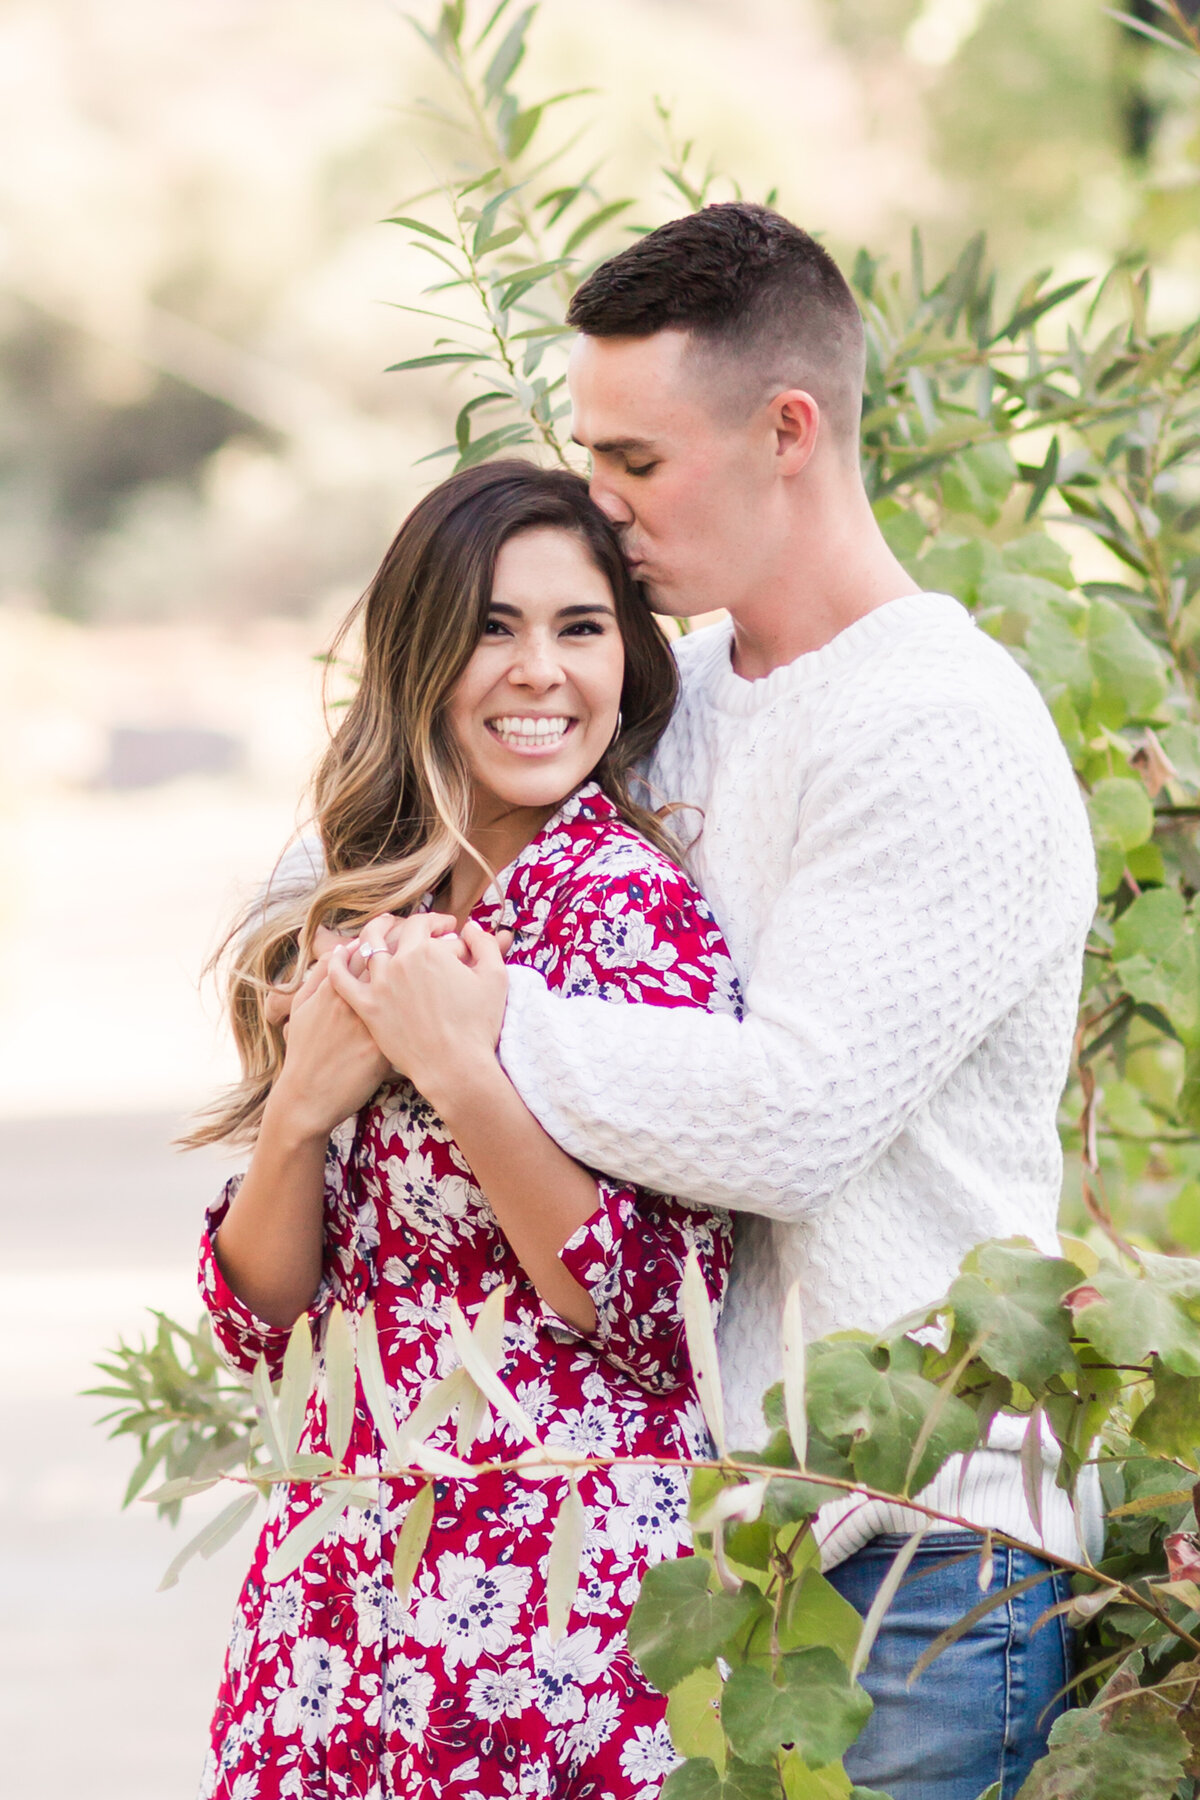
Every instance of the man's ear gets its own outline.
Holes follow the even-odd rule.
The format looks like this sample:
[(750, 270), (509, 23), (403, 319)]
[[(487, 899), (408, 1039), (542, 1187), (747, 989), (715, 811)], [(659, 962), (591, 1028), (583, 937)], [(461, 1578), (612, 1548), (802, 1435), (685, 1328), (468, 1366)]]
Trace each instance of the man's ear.
[(769, 410), (775, 437), (775, 453), (779, 461), (779, 472), (790, 476), (802, 472), (817, 446), (821, 423), (820, 408), (814, 397), (804, 389), (790, 389), (778, 393), (770, 404)]

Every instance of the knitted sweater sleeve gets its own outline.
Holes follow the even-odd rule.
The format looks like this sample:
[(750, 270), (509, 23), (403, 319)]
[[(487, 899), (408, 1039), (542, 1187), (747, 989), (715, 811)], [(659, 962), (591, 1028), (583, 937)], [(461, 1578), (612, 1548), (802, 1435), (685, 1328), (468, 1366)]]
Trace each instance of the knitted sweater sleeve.
[(747, 975), (745, 1019), (554, 996), (529, 970), (513, 969), (500, 1055), (512, 1079), (541, 1123), (572, 1155), (609, 1173), (716, 1206), (794, 1222), (824, 1204), (885, 1151), (911, 1116), (1077, 938), (1082, 907), (1077, 805), (1067, 783), (1048, 780), (1034, 757), (990, 716), (965, 706), (941, 705), (901, 716), (827, 761), (803, 798), (799, 821), (762, 821), (796, 839), (790, 875), (767, 919)]

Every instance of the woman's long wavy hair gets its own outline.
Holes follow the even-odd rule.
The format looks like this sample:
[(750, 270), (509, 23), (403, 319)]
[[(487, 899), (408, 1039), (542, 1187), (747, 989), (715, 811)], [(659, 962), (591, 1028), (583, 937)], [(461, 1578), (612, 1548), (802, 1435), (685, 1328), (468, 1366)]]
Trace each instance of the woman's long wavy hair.
[(265, 1004), (269, 988), (300, 983), (318, 926), (355, 930), (381, 912), (408, 913), (447, 876), (462, 851), (476, 856), (468, 841), (472, 796), (470, 772), (447, 724), (447, 703), (485, 628), (498, 553), (509, 538), (537, 528), (561, 529), (577, 536), (611, 587), (625, 655), (620, 728), (589, 778), (596, 781), (627, 823), (675, 860), (680, 852), (657, 815), (635, 802), (630, 790), (632, 770), (654, 748), (670, 717), (678, 688), (674, 658), (623, 558), (615, 529), (591, 500), (582, 477), (513, 459), (494, 462), (455, 474), (420, 501), (403, 523), (370, 586), (337, 632), (334, 657), (361, 619), (361, 679), (314, 777), (311, 810), (323, 851), (324, 871), (303, 895), (267, 891), (234, 926), (216, 958), (228, 961), (227, 996), (243, 1077), (202, 1113), (183, 1143), (252, 1142), (285, 1051), (282, 1028), (267, 1021)]

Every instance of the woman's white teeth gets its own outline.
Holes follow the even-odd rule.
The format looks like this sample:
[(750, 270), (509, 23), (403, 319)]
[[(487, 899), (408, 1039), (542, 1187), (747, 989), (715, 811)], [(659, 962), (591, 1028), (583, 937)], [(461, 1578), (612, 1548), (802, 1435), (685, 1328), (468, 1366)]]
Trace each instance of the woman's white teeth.
[(549, 717), (535, 718), (508, 716), (489, 721), (492, 731), (505, 742), (547, 746), (557, 743), (564, 737), (572, 721), (565, 717)]

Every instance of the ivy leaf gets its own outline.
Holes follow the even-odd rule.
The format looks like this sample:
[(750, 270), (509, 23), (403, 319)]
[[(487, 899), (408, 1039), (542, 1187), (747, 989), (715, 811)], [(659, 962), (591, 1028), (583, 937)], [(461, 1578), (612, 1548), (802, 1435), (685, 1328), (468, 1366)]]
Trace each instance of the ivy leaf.
[(1176, 1373), (1192, 1377), (1200, 1376), (1200, 1331), (1177, 1302), (1179, 1297), (1163, 1290), (1159, 1282), (1109, 1266), (1094, 1273), (1086, 1289), (1099, 1297), (1075, 1310), (1075, 1329), (1109, 1362), (1132, 1365), (1146, 1364), (1154, 1353)]
[(724, 1774), (719, 1774), (712, 1761), (705, 1757), (689, 1759), (669, 1774), (661, 1789), (661, 1800), (779, 1800), (780, 1789), (778, 1776), (774, 1769), (742, 1764), (733, 1759)]
[(1148, 840), (1152, 834), (1154, 818), (1152, 805), (1141, 782), (1136, 778), (1108, 777), (1097, 782), (1089, 799), (1088, 808), (1098, 849), (1110, 847), (1125, 855)]
[(800, 1581), (791, 1583), (785, 1591), (780, 1608), (778, 1635), (781, 1648), (786, 1651), (819, 1644), (827, 1646), (849, 1667), (854, 1658), (862, 1627), (861, 1616), (815, 1567), (805, 1570)]
[(904, 1491), (914, 1443), (933, 1408), (940, 1413), (911, 1478), (912, 1491), (920, 1491), (952, 1453), (970, 1450), (976, 1439), (976, 1416), (962, 1400), (944, 1398), (937, 1387), (917, 1374), (875, 1367), (865, 1345), (845, 1342), (811, 1346), (808, 1397), (810, 1419), (818, 1432), (849, 1456), (856, 1476), (869, 1486), (897, 1493)]
[(776, 1684), (768, 1670), (754, 1663), (735, 1667), (727, 1680), (721, 1706), (722, 1724), (733, 1751), (747, 1762), (768, 1763), (783, 1744), (793, 1745), (806, 1764), (818, 1769), (838, 1759), (860, 1733), (873, 1708), (865, 1689), (851, 1679), (846, 1666), (828, 1646), (816, 1645), (785, 1655), (780, 1662), (781, 1685)]
[(753, 1616), (766, 1608), (759, 1590), (748, 1583), (736, 1592), (709, 1592), (709, 1565), (699, 1556), (656, 1564), (646, 1572), (629, 1623), (627, 1636), (630, 1653), (648, 1680), (664, 1694), (695, 1669), (714, 1660)]
[(1167, 692), (1168, 680), (1162, 655), (1137, 627), (1126, 611), (1114, 601), (1100, 596), (1091, 602), (1088, 627), (1088, 654), (1097, 690), (1092, 718), (1115, 729), (1131, 718), (1145, 718), (1153, 714)]
[(1166, 1014), (1184, 1042), (1200, 1042), (1200, 962), (1193, 923), (1181, 894), (1172, 888), (1158, 888), (1136, 898), (1114, 925), (1113, 955), (1116, 975), (1132, 998), (1158, 1008)]
[(958, 1333), (971, 1342), (982, 1340), (981, 1358), (990, 1368), (1036, 1392), (1054, 1375), (1070, 1373), (1074, 1367), (1071, 1315), (1063, 1308), (1064, 1295), (1082, 1280), (1082, 1271), (1066, 1260), (1045, 1257), (1031, 1248), (993, 1243), (985, 1245), (965, 1258), (962, 1274), (952, 1284), (948, 1297)]
[(725, 1764), (725, 1740), (720, 1721), (719, 1710), (723, 1683), (715, 1664), (700, 1667), (676, 1685), (670, 1693), (666, 1711), (672, 1744), (683, 1757), (710, 1759), (718, 1771), (723, 1771)]
[(1187, 1758), (1188, 1745), (1166, 1702), (1149, 1692), (1139, 1691), (1102, 1712), (1074, 1708), (1060, 1715), (1050, 1732), (1048, 1755), (1036, 1764), (1021, 1790), (1019, 1800), (1076, 1800), (1080, 1796), (1102, 1796), (1104, 1800), (1172, 1800)]

